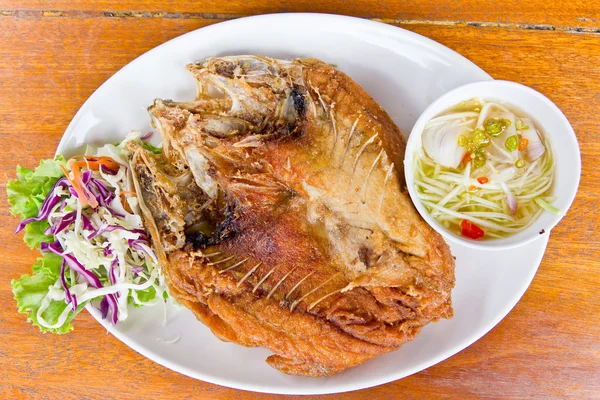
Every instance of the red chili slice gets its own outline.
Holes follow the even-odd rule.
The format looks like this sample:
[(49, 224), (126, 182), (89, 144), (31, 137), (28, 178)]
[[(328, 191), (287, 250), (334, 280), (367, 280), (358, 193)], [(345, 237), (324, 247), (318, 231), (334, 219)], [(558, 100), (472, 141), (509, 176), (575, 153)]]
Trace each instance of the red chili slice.
[(464, 167), (465, 166), (471, 161), (471, 154), (467, 152), (463, 157), (461, 161), (461, 163)]
[(461, 222), (461, 234), (464, 236), (475, 240), (480, 238), (484, 236), (484, 231), (479, 227), (475, 224), (468, 220), (464, 219)]
[(481, 184), (485, 184), (489, 182), (489, 181), (487, 177), (479, 177), (481, 178), (477, 178), (477, 181)]

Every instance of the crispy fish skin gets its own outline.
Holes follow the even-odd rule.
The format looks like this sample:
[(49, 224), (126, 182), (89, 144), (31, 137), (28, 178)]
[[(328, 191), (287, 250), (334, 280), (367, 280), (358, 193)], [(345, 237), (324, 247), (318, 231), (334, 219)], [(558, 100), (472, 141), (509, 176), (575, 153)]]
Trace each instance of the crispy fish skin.
[(336, 68), (315, 59), (284, 61), (255, 56), (236, 56), (211, 59), (188, 67), (197, 81), (198, 95), (195, 101), (179, 103), (158, 99), (148, 110), (163, 139), (164, 155), (153, 155), (131, 143), (129, 150), (142, 210), (161, 261), (171, 294), (194, 312), (220, 339), (245, 345), (266, 347), (275, 353), (266, 361), (286, 374), (314, 376), (332, 375), (397, 348), (411, 339), (429, 322), (452, 317), (451, 292), (454, 285), (454, 262), (446, 242), (419, 217), (403, 187), (402, 163), (405, 147), (401, 134), (383, 109), (357, 84)]

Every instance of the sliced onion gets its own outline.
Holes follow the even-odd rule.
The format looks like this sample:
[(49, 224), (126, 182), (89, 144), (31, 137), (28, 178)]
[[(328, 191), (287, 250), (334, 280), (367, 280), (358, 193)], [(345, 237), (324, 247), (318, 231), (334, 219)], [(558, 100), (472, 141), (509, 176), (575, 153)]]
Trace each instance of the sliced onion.
[(505, 119), (510, 121), (510, 125), (497, 137), (491, 137), (491, 146), (487, 147), (487, 151), (499, 158), (506, 159), (506, 163), (514, 163), (518, 158), (518, 149), (510, 152), (506, 149), (505, 144), (506, 140), (510, 137), (517, 134), (516, 127), (516, 116), (511, 112), (491, 111), (489, 114), (489, 118), (498, 119)]
[(517, 210), (517, 201), (516, 197), (510, 190), (504, 181), (499, 181), (500, 185), (507, 197), (507, 203), (510, 209), (512, 214), (515, 215)]
[(458, 144), (458, 137), (464, 132), (465, 126), (457, 126), (458, 124), (449, 122), (449, 123), (430, 126), (425, 129), (422, 136), (423, 147), (428, 155), (435, 161), (441, 165), (450, 168), (457, 168), (466, 153), (466, 149)]
[(525, 150), (527, 157), (530, 161), (534, 161), (542, 156), (545, 152), (545, 148), (532, 120), (527, 118), (522, 119), (524, 125), (529, 127), (529, 129), (521, 130), (522, 137), (528, 140), (528, 144)]

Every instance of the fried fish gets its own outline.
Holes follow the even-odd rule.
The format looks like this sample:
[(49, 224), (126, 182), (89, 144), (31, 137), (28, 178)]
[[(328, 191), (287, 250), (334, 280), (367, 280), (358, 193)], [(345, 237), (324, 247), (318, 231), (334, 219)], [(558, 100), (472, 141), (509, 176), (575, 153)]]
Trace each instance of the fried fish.
[(198, 96), (193, 102), (178, 102), (157, 99), (149, 109), (153, 123), (163, 137), (163, 154), (152, 154), (136, 144), (129, 147), (132, 168), (142, 210), (172, 296), (187, 307), (221, 339), (247, 346), (262, 346), (275, 353), (266, 360), (271, 366), (289, 375), (330, 376), (396, 349), (412, 339), (429, 322), (452, 316), (451, 293), (454, 283), (454, 262), (446, 243), (419, 216), (403, 188), (403, 159), (405, 146), (400, 132), (382, 108), (355, 82), (332, 66), (315, 59), (279, 60), (256, 56), (215, 57), (188, 67), (197, 82)]

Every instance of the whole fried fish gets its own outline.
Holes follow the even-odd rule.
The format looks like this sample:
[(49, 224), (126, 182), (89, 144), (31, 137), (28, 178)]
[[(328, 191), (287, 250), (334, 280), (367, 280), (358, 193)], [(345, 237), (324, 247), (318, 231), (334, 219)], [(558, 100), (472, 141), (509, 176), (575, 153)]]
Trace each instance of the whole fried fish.
[(452, 316), (451, 291), (454, 284), (454, 263), (447, 244), (420, 217), (402, 187), (402, 164), (405, 146), (401, 134), (389, 117), (361, 87), (334, 67), (314, 59), (277, 60), (256, 56), (219, 57), (188, 66), (196, 81), (199, 92), (195, 101), (177, 103), (170, 100), (157, 100), (148, 110), (163, 139), (163, 154), (156, 155), (132, 144), (129, 150), (141, 207), (172, 296), (193, 311), (220, 339), (245, 345), (266, 347), (274, 353), (266, 362), (287, 374), (315, 376), (331, 375), (398, 348), (413, 338), (429, 322)]

